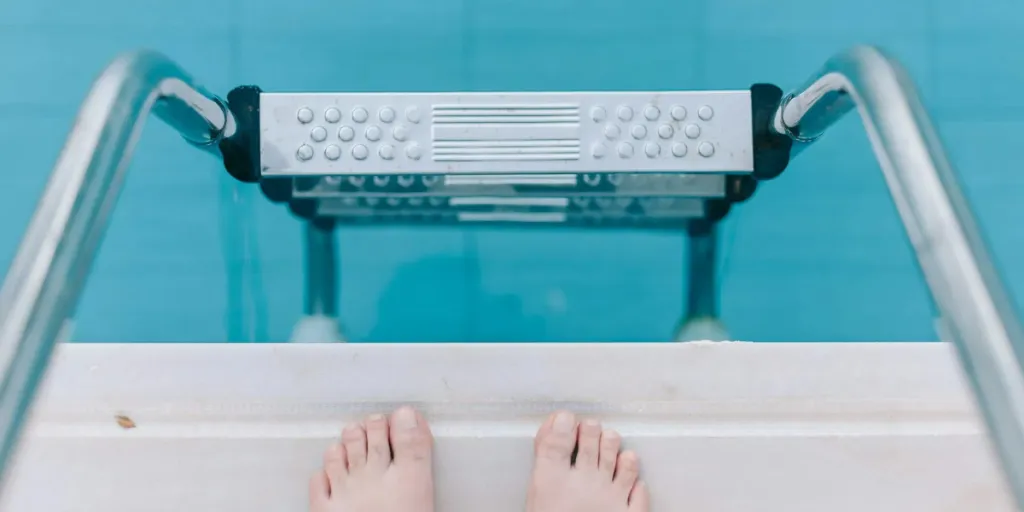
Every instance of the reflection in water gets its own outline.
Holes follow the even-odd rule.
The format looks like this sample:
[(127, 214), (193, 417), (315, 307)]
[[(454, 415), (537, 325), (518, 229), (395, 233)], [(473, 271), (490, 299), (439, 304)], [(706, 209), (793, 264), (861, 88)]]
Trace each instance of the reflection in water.
[[(543, 338), (545, 327), (544, 318), (536, 315), (525, 316), (521, 299), (511, 294), (491, 295), (481, 289), (478, 273), (472, 270), (476, 263), (466, 257), (446, 256), (430, 256), (399, 267), (379, 299), (377, 322), (365, 340), (369, 342), (493, 342), (528, 341)], [(501, 320), (497, 323), (479, 324), (481, 318)]]

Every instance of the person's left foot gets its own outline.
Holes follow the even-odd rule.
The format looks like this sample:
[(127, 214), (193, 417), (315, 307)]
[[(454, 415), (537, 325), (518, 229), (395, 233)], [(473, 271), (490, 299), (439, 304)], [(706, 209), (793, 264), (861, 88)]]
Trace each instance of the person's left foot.
[(343, 430), (341, 442), (331, 446), (325, 454), (323, 469), (312, 476), (310, 483), (310, 512), (434, 512), (434, 490), (432, 472), (432, 435), (422, 415), (407, 406), (394, 411), (390, 419), (383, 415), (370, 416), (361, 424), (350, 424)]

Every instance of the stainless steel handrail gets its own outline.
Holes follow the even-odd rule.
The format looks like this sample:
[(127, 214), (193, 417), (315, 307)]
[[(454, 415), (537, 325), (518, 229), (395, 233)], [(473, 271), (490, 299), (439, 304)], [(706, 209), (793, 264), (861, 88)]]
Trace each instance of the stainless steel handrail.
[(6, 471), (20, 431), (61, 330), (72, 315), (84, 286), (85, 280), (122, 185), (123, 178), (146, 117), (152, 112), (179, 131), (189, 143), (216, 152), (219, 140), (233, 134), (237, 126), (225, 103), (196, 85), (190, 77), (168, 58), (153, 52), (138, 52), (117, 58), (96, 80), (77, 116), (76, 121), (53, 170), (47, 186), (0, 289), (0, 478)]
[(954, 343), (983, 415), (1018, 505), (1024, 507), (1024, 335), (1012, 303), (994, 266), (935, 130), (906, 72), (893, 60), (873, 47), (858, 47), (829, 61), (811, 81), (784, 99), (774, 118), (774, 131), (794, 138), (793, 155), (817, 139), (827, 128), (855, 107), (859, 112), (942, 320), (941, 336)]

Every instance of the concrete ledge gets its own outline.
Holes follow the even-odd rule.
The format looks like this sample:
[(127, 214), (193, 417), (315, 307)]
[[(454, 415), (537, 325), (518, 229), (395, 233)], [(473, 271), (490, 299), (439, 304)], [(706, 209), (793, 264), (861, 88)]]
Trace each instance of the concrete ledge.
[(438, 512), (522, 512), (531, 457), (531, 438), (544, 415), (561, 407), (598, 418), (625, 435), (627, 445), (641, 454), (643, 475), (652, 491), (654, 511), (762, 512), (767, 511), (996, 512), (1013, 510), (950, 347), (941, 343), (759, 344), (733, 342), (668, 344), (67, 344), (60, 348), (4, 496), (3, 510), (15, 512), (196, 512), (304, 510), (307, 475), (319, 465), (322, 450), (347, 420), (409, 402), (424, 410), (435, 432)]

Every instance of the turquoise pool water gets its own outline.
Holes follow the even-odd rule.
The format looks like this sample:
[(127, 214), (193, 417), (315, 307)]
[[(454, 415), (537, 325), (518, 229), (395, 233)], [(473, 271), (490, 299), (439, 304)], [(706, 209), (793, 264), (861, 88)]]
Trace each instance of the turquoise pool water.
[[(1008, 0), (973, 4), (950, 0), (867, 0), (857, 3), (805, 0), (643, 0), (625, 3), (606, 0), (370, 0), (278, 2), (263, 0), (94, 1), (41, 0), (0, 4), (0, 141), (4, 181), (0, 191), (0, 263), (5, 269), (89, 82), (116, 53), (145, 46), (171, 55), (211, 89), (224, 92), (246, 82), (271, 90), (415, 90), (744, 88), (759, 80), (795, 87), (831, 55), (855, 43), (878, 44), (902, 60), (919, 85), (955, 162), (1003, 273), (1018, 296), (1024, 288), (1024, 231), (1021, 227), (1024, 176), (1016, 153), (1024, 128), (1024, 4)], [(682, 309), (683, 236), (670, 234), (389, 228), (344, 230), (338, 237), (342, 256), (342, 315), (348, 337), (357, 341), (644, 341), (669, 339)], [(281, 341), (302, 309), (300, 224), (249, 187), (231, 182), (214, 159), (186, 148), (165, 126), (150, 124), (78, 313), (77, 341)], [(927, 293), (859, 123), (851, 118), (800, 157), (782, 178), (761, 188), (753, 201), (737, 209), (724, 225), (721, 268), (724, 317), (736, 338), (769, 341), (934, 340)]]

